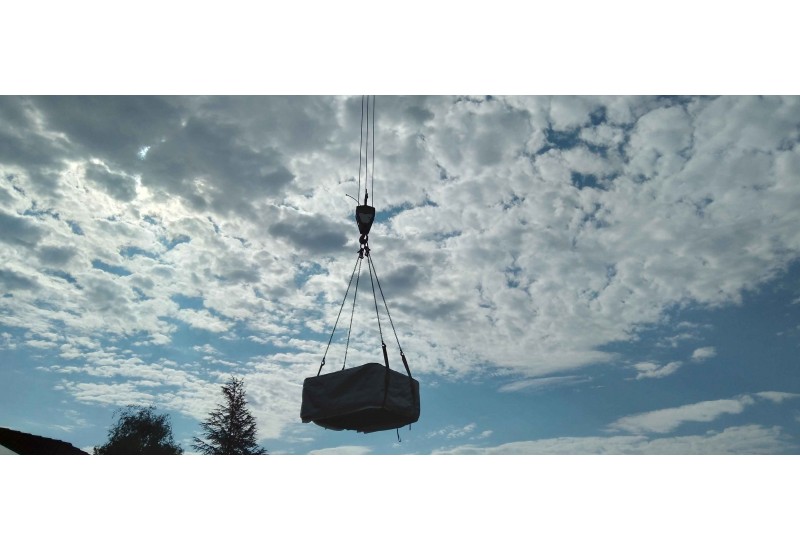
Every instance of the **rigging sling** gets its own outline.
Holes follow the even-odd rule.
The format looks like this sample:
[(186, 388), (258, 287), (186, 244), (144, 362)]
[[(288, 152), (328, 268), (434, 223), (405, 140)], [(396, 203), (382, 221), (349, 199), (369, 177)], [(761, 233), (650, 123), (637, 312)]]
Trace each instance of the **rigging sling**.
[[(417, 421), (420, 415), (419, 382), (413, 378), (394, 326), (369, 248), (369, 233), (375, 217), (375, 207), (369, 205), (365, 179), (364, 203), (356, 207), (355, 218), (360, 232), (358, 257), (317, 374), (304, 380), (302, 393), (301, 420), (305, 423), (312, 422), (324, 428), (335, 430), (352, 430), (365, 433), (401, 428)], [(383, 364), (372, 362), (346, 369), (346, 360), (363, 258), (367, 259), (383, 355)], [(356, 281), (344, 360), (342, 369), (331, 373), (321, 374), (332, 340), (355, 275)], [(390, 369), (387, 348), (384, 342), (375, 290), (376, 281), (399, 349), (401, 358), (406, 374)], [(373, 187), (374, 192), (374, 101), (373, 97)], [(369, 140), (369, 99), (367, 99), (367, 143)], [(361, 159), (360, 155), (359, 168), (359, 191), (360, 195)], [(362, 131), (363, 125), (364, 101), (362, 97)]]

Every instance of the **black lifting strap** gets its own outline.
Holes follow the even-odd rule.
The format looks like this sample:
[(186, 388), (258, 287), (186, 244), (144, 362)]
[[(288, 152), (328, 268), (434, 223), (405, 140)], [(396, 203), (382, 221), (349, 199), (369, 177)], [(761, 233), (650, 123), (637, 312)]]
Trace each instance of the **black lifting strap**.
[[(374, 264), (371, 255), (367, 257), (370, 268), (371, 266), (371, 275), (374, 271), (375, 281), (377, 282), (378, 286), (392, 329), (399, 348), (402, 361), (409, 377), (412, 378), (407, 360), (404, 354), (397, 335), (389, 310)], [(374, 287), (373, 289), (373, 295), (374, 293)]]
[[(367, 255), (368, 265), (370, 268), (370, 277), (374, 273), (375, 280), (378, 284), (378, 288), (382, 297), (383, 303), (399, 348), (402, 362), (409, 378), (409, 382), (412, 397), (415, 395), (413, 389), (413, 378), (411, 374), (408, 362), (400, 344), (388, 307), (371, 255)], [(389, 365), (385, 342), (383, 342), (382, 331), (381, 332), (382, 348), (387, 369), (387, 383), (388, 381), (388, 371)], [(376, 315), (377, 313), (377, 303), (373, 285), (373, 295), (376, 305)], [(385, 391), (384, 402), (387, 394)], [(379, 322), (379, 331), (380, 329), (380, 320)]]
[(373, 296), (377, 320), (381, 342), (383, 356), (386, 369), (384, 383), (384, 394), (383, 405), (385, 406), (388, 396), (388, 390), (390, 378), (389, 368), (389, 361), (386, 344), (383, 338), (379, 312), (375, 290), (375, 285), (373, 277), (373, 267), (370, 259), (371, 257), (368, 251), (366, 253), (368, 260), (368, 265)]
[[(354, 277), (357, 269), (360, 265), (361, 260), (360, 256), (357, 260), (350, 278), (346, 292), (342, 302), (332, 331), (325, 351), (318, 371), (317, 376), (319, 376), (323, 367), (325, 363), (326, 356), (332, 341), (332, 339), (339, 321), (342, 310), (347, 298)], [(352, 322), (352, 316), (351, 318), (351, 324)], [(360, 268), (359, 273), (360, 275)]]
[(352, 330), (352, 326), (357, 297), (358, 285), (359, 284), (361, 267), (363, 259), (360, 253), (358, 259), (358, 274), (356, 278), (356, 284), (354, 292), (354, 296), (353, 305), (351, 311), (351, 315), (350, 324), (348, 329), (348, 333), (344, 358), (342, 370), (344, 370), (346, 366), (346, 361), (347, 355), (349, 348), (349, 343)]
[(388, 358), (382, 332), (382, 329), (375, 290), (375, 286), (373, 278), (373, 269), (372, 265), (371, 258), (368, 252), (367, 253), (369, 270), (373, 296), (380, 337), (384, 355), (385, 363), (388, 367)]

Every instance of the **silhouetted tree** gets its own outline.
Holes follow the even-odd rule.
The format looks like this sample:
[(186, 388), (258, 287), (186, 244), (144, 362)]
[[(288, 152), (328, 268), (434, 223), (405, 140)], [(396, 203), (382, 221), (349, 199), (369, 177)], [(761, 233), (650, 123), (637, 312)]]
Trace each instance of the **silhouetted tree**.
[(93, 452), (97, 455), (174, 455), (183, 454), (183, 449), (174, 442), (170, 422), (167, 414), (156, 414), (153, 406), (131, 406), (115, 411), (114, 416), (119, 416), (116, 424), (109, 429), (108, 436), (108, 442), (103, 445), (94, 447)]
[(230, 380), (222, 386), (224, 402), (211, 412), (207, 420), (201, 423), (204, 434), (204, 439), (195, 437), (192, 447), (203, 454), (224, 455), (267, 454), (267, 451), (256, 443), (257, 428), (255, 419), (248, 409), (246, 400), (243, 380), (232, 376)]

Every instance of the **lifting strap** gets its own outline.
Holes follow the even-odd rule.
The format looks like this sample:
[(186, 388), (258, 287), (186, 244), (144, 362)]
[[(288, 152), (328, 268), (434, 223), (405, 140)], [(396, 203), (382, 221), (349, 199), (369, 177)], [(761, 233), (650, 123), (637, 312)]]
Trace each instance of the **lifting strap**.
[[(356, 282), (342, 370), (345, 369), (351, 334), (361, 269), (364, 257), (367, 258), (373, 296), (385, 366), (389, 369), (389, 362), (387, 350), (382, 331), (382, 327), (375, 289), (376, 282), (393, 332), (399, 349), (402, 362), (409, 378), (412, 379), (408, 362), (399, 341), (370, 251), (368, 240), (368, 235), (375, 216), (374, 201), (375, 131), (375, 96), (372, 97), (372, 172), (370, 173), (369, 159), (370, 131), (370, 103), (369, 96), (362, 96), (361, 105), (358, 187), (357, 198), (360, 194), (362, 166), (362, 159), (365, 160), (364, 169), (364, 203), (356, 207), (356, 219), (360, 232), (358, 257), (349, 281), (348, 286), (335, 322), (317, 374), (319, 376), (324, 365), (337, 326), (355, 276)], [(368, 185), (371, 178), (373, 190), (372, 207), (368, 203), (370, 196)], [(364, 139), (364, 131), (366, 127), (366, 143)], [(365, 124), (365, 101), (366, 103), (366, 126)]]
[(326, 356), (332, 341), (333, 336), (335, 332), (336, 328), (348, 294), (357, 268), (360, 264), (361, 258), (358, 258), (355, 265), (349, 281), (347, 289), (344, 297), (332, 331), (325, 351), (318, 371), (317, 376), (319, 376), (323, 367), (325, 363)]
[(323, 367), (326, 363), (326, 358), (345, 303), (355, 276), (356, 282), (346, 345), (342, 371), (346, 366), (346, 359), (348, 353), (358, 289), (361, 268), (365, 255), (368, 262), (373, 298), (383, 353), (386, 367), (389, 367), (387, 350), (382, 331), (382, 327), (375, 289), (375, 282), (382, 298), (383, 304), (399, 349), (402, 362), (408, 376), (412, 378), (409, 365), (399, 340), (382, 288), (369, 248), (362, 244), (349, 283), (333, 328), (317, 374), (319, 376)]
[[(368, 262), (371, 268), (371, 274), (374, 270), (375, 275), (375, 279), (378, 284), (378, 286), (390, 323), (400, 351), (401, 358), (407, 373), (410, 378), (412, 377), (408, 363), (403, 351), (393, 323), (385, 297), (383, 293), (377, 273), (371, 255), (368, 258)], [(374, 287), (373, 289), (373, 295), (374, 293)]]
[(358, 286), (359, 281), (360, 277), (361, 266), (363, 261), (360, 255), (358, 259), (358, 274), (356, 278), (356, 287), (355, 285), (353, 304), (351, 311), (351, 317), (349, 326), (347, 339), (342, 370), (344, 370), (346, 365), (347, 352), (348, 352), (354, 314), (355, 307), (357, 298)]

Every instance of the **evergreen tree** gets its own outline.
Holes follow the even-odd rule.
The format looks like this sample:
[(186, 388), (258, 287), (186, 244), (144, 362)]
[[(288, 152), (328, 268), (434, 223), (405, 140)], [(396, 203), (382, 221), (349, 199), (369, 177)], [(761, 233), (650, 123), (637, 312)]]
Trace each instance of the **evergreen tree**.
[(144, 407), (131, 405), (123, 409), (119, 409), (113, 414), (119, 417), (116, 424), (109, 429), (108, 442), (103, 445), (94, 447), (93, 453), (97, 455), (178, 455), (183, 453), (183, 449), (174, 442), (170, 422), (167, 414), (156, 414), (153, 406)]
[(222, 386), (224, 402), (211, 412), (207, 420), (201, 423), (205, 439), (195, 437), (192, 447), (203, 454), (226, 455), (255, 454), (267, 454), (266, 450), (256, 444), (257, 427), (255, 417), (248, 411), (243, 380), (232, 376), (230, 380)]

